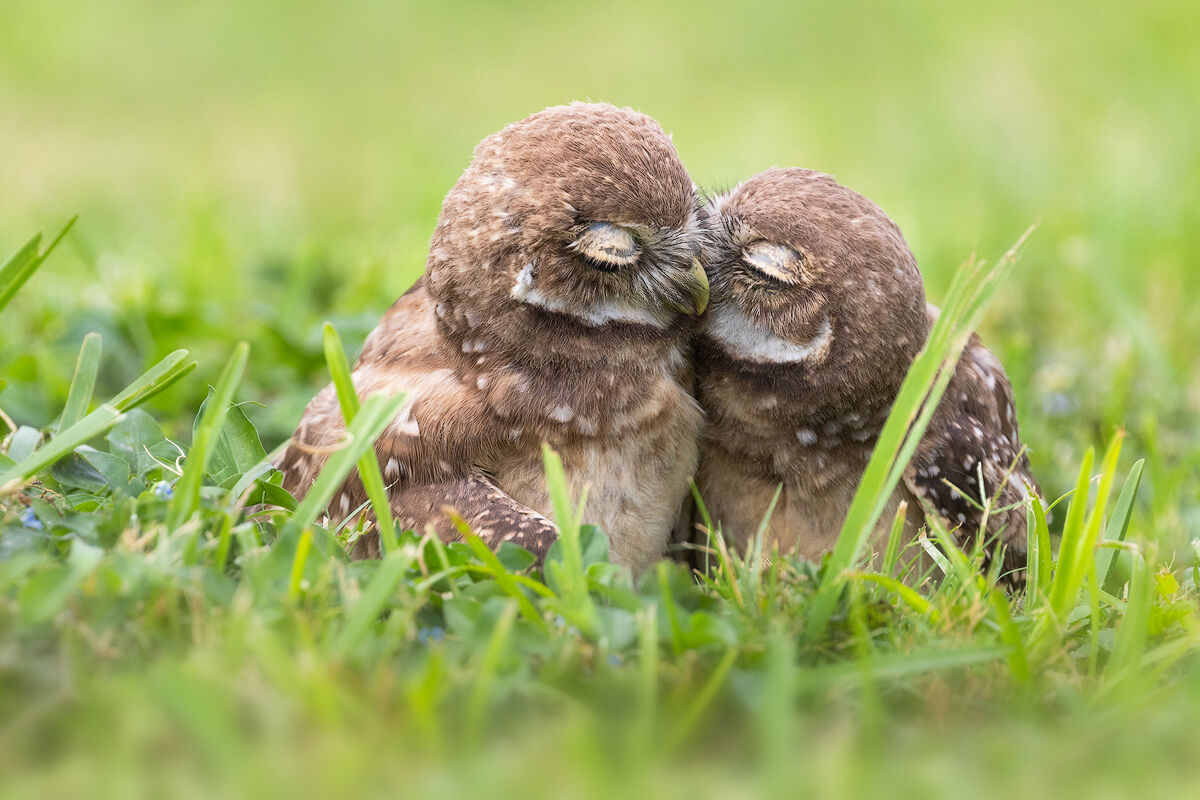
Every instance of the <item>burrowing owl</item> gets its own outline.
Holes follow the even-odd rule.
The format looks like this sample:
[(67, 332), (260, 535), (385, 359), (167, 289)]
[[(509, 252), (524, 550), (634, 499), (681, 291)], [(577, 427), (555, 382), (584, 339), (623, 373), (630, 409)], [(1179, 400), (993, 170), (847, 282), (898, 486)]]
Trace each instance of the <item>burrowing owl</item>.
[[(375, 446), (395, 515), (406, 528), (431, 525), (447, 540), (457, 535), (442, 509), (452, 505), (492, 546), (510, 540), (542, 556), (556, 536), (543, 471), (540, 444), (547, 442), (560, 453), (573, 491), (591, 484), (584, 519), (608, 532), (613, 560), (639, 570), (660, 557), (696, 464), (701, 414), (690, 392), (694, 380), (687, 345), (707, 301), (708, 284), (699, 261), (705, 210), (667, 135), (647, 115), (603, 104), (574, 104), (545, 110), (482, 140), (472, 162), (444, 201), (423, 277), (399, 299), (368, 338), (352, 377), (359, 394), (406, 391), (411, 401)], [(326, 449), (341, 439), (344, 427), (332, 387), (327, 387), (308, 407), (282, 463), (288, 489), (303, 495), (322, 466)], [(346, 482), (329, 509), (334, 518), (345, 518), (365, 501), (356, 475)], [(355, 555), (378, 555), (378, 537), (370, 533), (360, 539)]]
[[(924, 343), (938, 310), (926, 304), (922, 275), (898, 227), (873, 203), (823, 174), (801, 169), (770, 169), (712, 202), (713, 233), (705, 264), (713, 285), (712, 304), (696, 342), (697, 397), (708, 417), (697, 482), (708, 508), (734, 542), (744, 546), (756, 531), (779, 484), (784, 487), (768, 528), (769, 542), (816, 559), (831, 548), (880, 431), (908, 369)], [(986, 519), (987, 533), (1004, 541), (1006, 581), (1018, 582), (1026, 551), (1025, 493), (1034, 483), (1019, 439), (1012, 389), (998, 360), (973, 337), (880, 525), (886, 525), (900, 500), (909, 500), (909, 536), (922, 524), (926, 508), (968, 538), (981, 530), (985, 498), (997, 497)]]

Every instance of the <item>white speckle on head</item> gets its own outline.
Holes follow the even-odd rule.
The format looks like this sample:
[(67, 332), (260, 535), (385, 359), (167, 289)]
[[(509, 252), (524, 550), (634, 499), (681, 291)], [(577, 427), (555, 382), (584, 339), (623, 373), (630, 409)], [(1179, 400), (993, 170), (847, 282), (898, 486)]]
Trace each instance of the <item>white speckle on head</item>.
[(488, 382), (488, 376), (482, 374), (477, 377), (476, 382), (477, 387), (481, 390), (486, 389)]
[(799, 344), (781, 338), (765, 330), (740, 309), (727, 302), (713, 310), (706, 328), (707, 335), (714, 339), (730, 356), (756, 362), (777, 363), (799, 363), (824, 357), (832, 343), (833, 327), (827, 316), (815, 336), (807, 342)]
[(567, 404), (558, 404), (551, 409), (548, 415), (553, 420), (563, 423), (570, 421), (574, 415), (573, 409)]
[(928, 469), (928, 474), (931, 476), (937, 476), (940, 472), (940, 468), (935, 464), (931, 464)]
[(385, 476), (392, 477), (399, 477), (399, 464), (396, 458), (392, 457), (387, 462), (385, 470)]
[(811, 445), (817, 442), (818, 438), (815, 432), (809, 429), (799, 429), (796, 433), (796, 437), (800, 444), (805, 445)]
[(339, 507), (342, 515), (345, 516), (349, 514), (349, 499), (346, 494), (342, 493), (339, 498)]

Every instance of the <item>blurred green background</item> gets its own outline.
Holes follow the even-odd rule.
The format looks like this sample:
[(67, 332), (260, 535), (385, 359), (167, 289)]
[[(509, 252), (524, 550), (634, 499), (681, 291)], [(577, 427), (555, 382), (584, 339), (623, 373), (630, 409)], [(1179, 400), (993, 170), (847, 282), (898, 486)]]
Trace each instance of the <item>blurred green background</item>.
[[(1126, 425), (1125, 462), (1148, 458), (1136, 519), (1139, 532), (1179, 548), (1178, 565), (1200, 530), (1200, 370), (1196, 370), (1200, 322), (1200, 7), (1192, 0), (1142, 2), (868, 3), (548, 2), (410, 4), (383, 0), (202, 2), (4, 0), (0, 7), (0, 253), (12, 252), (37, 228), (54, 229), (73, 212), (82, 216), (69, 238), (0, 318), (0, 407), (22, 423), (45, 425), (60, 411), (83, 334), (102, 331), (106, 355), (98, 395), (115, 391), (168, 351), (186, 346), (200, 362), (199, 374), (155, 399), (151, 410), (169, 432), (186, 439), (203, 395), (238, 339), (252, 342), (250, 367), (238, 397), (262, 403), (247, 410), (270, 447), (284, 439), (325, 376), (319, 323), (331, 318), (354, 349), (388, 306), (420, 273), (439, 205), (483, 136), (548, 105), (584, 98), (634, 106), (663, 123), (699, 185), (718, 190), (773, 164), (825, 170), (882, 205), (902, 227), (925, 273), (931, 299), (941, 299), (954, 269), (973, 253), (995, 260), (1034, 222), (1039, 227), (985, 322), (984, 338), (1004, 361), (1018, 394), (1024, 437), (1048, 498), (1067, 491), (1084, 450)], [(1131, 731), (1124, 721), (1079, 732), (996, 728), (972, 737), (939, 726), (936, 707), (926, 715), (943, 748), (936, 757), (918, 736), (900, 747), (856, 738), (851, 717), (831, 739), (813, 733), (817, 789), (894, 788), (887, 776), (918, 763), (928, 791), (951, 789), (959, 757), (993, 762), (996, 794), (1070, 789), (1085, 768), (1106, 766), (1152, 782), (1168, 773), (1143, 768), (1142, 755), (1182, 747), (1176, 766), (1195, 762), (1181, 718), (1098, 763), (1107, 744)], [(233, 674), (239, 697), (256, 697), (280, 744), (262, 754), (264, 792), (293, 767), (296, 751), (319, 753), (338, 784), (372, 756), (348, 736), (314, 743), (287, 738), (289, 716)], [(106, 738), (134, 691), (112, 694), (112, 715), (58, 723), (88, 746), (133, 747), (137, 736)], [(1048, 783), (1010, 766), (1045, 753), (1056, 740), (1067, 766)], [(539, 751), (536, 732), (497, 760), (514, 773)], [(881, 769), (872, 776), (858, 770), (860, 747), (879, 747)], [(321, 707), (329, 687), (286, 687)], [(157, 707), (136, 705), (126, 716), (133, 729), (156, 727), (137, 716)], [(189, 696), (153, 679), (162, 697)], [(135, 769), (129, 784), (155, 794)], [(1087, 774), (1103, 797), (1102, 771)]]

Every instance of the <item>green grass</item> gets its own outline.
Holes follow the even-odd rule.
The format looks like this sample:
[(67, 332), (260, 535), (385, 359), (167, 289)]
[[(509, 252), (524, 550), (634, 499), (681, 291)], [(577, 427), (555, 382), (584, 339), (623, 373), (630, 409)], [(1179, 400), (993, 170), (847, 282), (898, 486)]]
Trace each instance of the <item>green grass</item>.
[[(0, 796), (145, 794), (421, 794), (957, 796), (1181, 794), (1197, 785), (1197, 540), (1200, 536), (1200, 377), (1197, 372), (1200, 147), (1196, 145), (1200, 66), (1190, 34), (1200, 20), (1191, 2), (1068, 4), (768, 4), (753, 10), (709, 4), (615, 2), (591, 10), (555, 4), (414, 6), (361, 0), (335, 5), (116, 2), (72, 7), (18, 0), (0, 10), (0, 255), (0, 357), (0, 438)], [(476, 540), (450, 546), (393, 530), (381, 562), (350, 563), (340, 543), (357, 532), (322, 528), (319, 497), (355, 466), (401, 397), (342, 406), (354, 434), (309, 500), (297, 505), (265, 463), (321, 384), (344, 376), (346, 356), (419, 272), (440, 201), (481, 137), (539, 107), (579, 97), (633, 104), (663, 121), (698, 183), (717, 189), (775, 163), (823, 168), (879, 202), (903, 227), (947, 322), (912, 379), (832, 558), (820, 567), (776, 557), (766, 569), (717, 547), (706, 581), (666, 564), (635, 585), (612, 565), (545, 454), (565, 539), (540, 573), (515, 547), (492, 554)], [(877, 573), (862, 566), (862, 542), (921, 398), (994, 291), (981, 331), (1012, 376), (1033, 466), (1052, 507), (1030, 509), (1031, 592), (1008, 599), (975, 569), (980, 553), (943, 549), (941, 582), (909, 588), (895, 573), (905, 554), (889, 548)], [(1015, 266), (997, 259), (1032, 222), (1038, 225)]]

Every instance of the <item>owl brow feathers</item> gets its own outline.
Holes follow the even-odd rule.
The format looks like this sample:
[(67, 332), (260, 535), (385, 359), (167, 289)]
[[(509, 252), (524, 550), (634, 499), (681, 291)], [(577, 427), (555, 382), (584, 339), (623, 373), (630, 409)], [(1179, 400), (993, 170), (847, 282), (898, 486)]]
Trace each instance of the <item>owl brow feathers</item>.
[(596, 327), (613, 322), (647, 325), (662, 329), (669, 325), (671, 316), (668, 311), (636, 306), (627, 303), (606, 299), (583, 304), (568, 302), (564, 299), (546, 296), (533, 283), (534, 265), (532, 261), (519, 272), (510, 294), (516, 301), (549, 311), (574, 317), (586, 325)]

